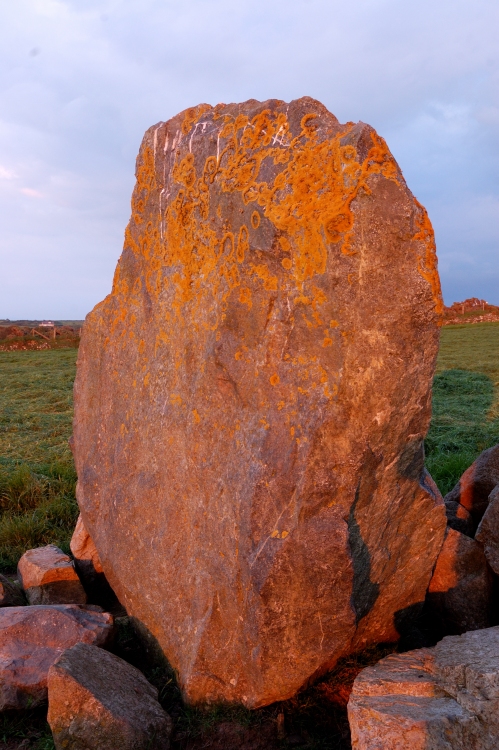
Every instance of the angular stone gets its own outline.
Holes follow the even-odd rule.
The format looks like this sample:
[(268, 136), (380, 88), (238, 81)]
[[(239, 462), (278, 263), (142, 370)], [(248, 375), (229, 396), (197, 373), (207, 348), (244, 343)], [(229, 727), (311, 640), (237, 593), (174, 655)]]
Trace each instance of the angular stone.
[(493, 582), (482, 547), (476, 541), (450, 527), (446, 533), (445, 540), (436, 564), (434, 572), (428, 588), (427, 607), (440, 637), (488, 627), (491, 623), (491, 614), (493, 591)]
[(472, 538), (474, 537), (475, 527), (472, 516), (466, 508), (456, 501), (447, 500), (445, 501), (447, 521), (449, 527)]
[(11, 606), (22, 606), (26, 604), (23, 592), (20, 587), (11, 581), (4, 575), (0, 574), (0, 607)]
[(9, 607), (0, 609), (0, 710), (34, 707), (46, 701), (47, 697), (47, 674), (50, 667), (63, 651), (80, 642), (88, 643), (98, 646), (105, 646), (112, 636), (113, 626), (113, 619), (111, 615), (75, 605), (55, 605), (51, 606), (37, 606)]
[(446, 506), (456, 501), (471, 514), (475, 529), (476, 529), (487, 507), (489, 495), (499, 482), (499, 444), (482, 452), (473, 464), (465, 471), (456, 485), (445, 497)]
[(187, 701), (240, 701), (253, 707), (290, 697), (312, 675), (331, 667), (340, 656), (375, 642), (393, 640), (424, 598), (446, 525), (442, 498), (423, 469), (423, 440), (430, 418), (430, 390), (438, 344), (438, 317), (441, 301), (432, 228), (425, 210), (413, 197), (383, 139), (365, 123), (341, 125), (319, 102), (306, 98), (289, 103), (273, 101), (193, 108), (147, 131), (139, 154), (131, 217), (111, 294), (86, 318), (75, 386), (74, 451), (79, 479), (77, 496), (84, 522), (98, 551), (106, 577), (129, 614), (141, 620), (176, 669)]
[(99, 576), (103, 576), (103, 570), (97, 550), (85, 526), (80, 513), (70, 544), (70, 548), (75, 561), (75, 565), (81, 578), (90, 585), (96, 582)]
[(483, 547), (486, 558), (491, 568), (497, 576), (499, 573), (499, 486), (498, 484), (489, 496), (487, 509), (478, 527), (475, 538)]
[(18, 564), (18, 574), (30, 605), (53, 604), (86, 604), (86, 594), (70, 558), (54, 545), (47, 546), (28, 550), (21, 558)]
[(387, 657), (374, 666), (364, 669), (356, 678), (348, 705), (353, 750), (461, 750), (496, 750), (499, 742), (499, 628), (489, 628), (443, 639), (434, 649), (423, 649)]
[(88, 750), (168, 750), (172, 723), (170, 718), (157, 701), (158, 693), (141, 672), (118, 657), (88, 644), (80, 643), (63, 653), (51, 667), (48, 674), (48, 722), (52, 731), (56, 750), (76, 750), (83, 747)]

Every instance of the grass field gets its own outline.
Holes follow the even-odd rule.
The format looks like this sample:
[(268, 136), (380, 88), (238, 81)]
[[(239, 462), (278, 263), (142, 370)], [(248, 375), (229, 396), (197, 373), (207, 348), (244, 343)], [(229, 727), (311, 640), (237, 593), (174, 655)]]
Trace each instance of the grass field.
[(450, 326), (442, 328), (440, 348), (433, 388), (433, 413), (431, 426), (426, 441), (427, 466), (443, 494), (447, 493), (455, 484), (463, 472), (483, 450), (499, 442), (499, 323), (483, 323), (467, 326)]
[(53, 350), (0, 352), (0, 571), (13, 570), (21, 554), (28, 548), (54, 542), (68, 551), (69, 536), (77, 516), (77, 506), (74, 498), (75, 472), (68, 441), (71, 431), (72, 409), (72, 387), (75, 373), (76, 349), (51, 349)]

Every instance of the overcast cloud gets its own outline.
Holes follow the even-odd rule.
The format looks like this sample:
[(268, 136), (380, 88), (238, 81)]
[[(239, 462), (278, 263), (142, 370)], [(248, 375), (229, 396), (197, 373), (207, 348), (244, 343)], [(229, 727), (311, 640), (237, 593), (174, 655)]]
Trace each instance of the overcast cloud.
[(474, 295), (499, 305), (499, 74), (498, 55), (499, 3), (495, 0), (350, 0), (208, 0), (2, 0), (0, 34), (0, 317), (81, 318), (110, 291), (114, 267), (120, 254), (134, 180), (134, 161), (144, 130), (194, 104), (277, 98), (291, 100), (307, 94), (320, 100), (342, 121), (370, 122), (387, 141), (414, 194), (427, 207), (436, 232), (440, 270), (446, 303)]

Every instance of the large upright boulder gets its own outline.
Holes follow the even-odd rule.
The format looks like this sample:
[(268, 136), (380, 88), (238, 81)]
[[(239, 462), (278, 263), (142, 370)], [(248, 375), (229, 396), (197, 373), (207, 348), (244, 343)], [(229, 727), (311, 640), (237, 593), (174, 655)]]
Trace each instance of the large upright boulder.
[(78, 498), (84, 524), (96, 545), (105, 575), (129, 614), (140, 620), (163, 648), (189, 701), (239, 701), (254, 707), (289, 697), (309, 678), (333, 665), (340, 656), (374, 642), (395, 640), (423, 599), (446, 527), (443, 500), (423, 468), (423, 441), (430, 418), (430, 392), (437, 348), (441, 300), (432, 227), (424, 208), (415, 200), (383, 139), (365, 123), (343, 125), (317, 101), (306, 97), (288, 104), (276, 100), (192, 108), (147, 130), (138, 158), (132, 213), (111, 294), (90, 313), (84, 326), (75, 387), (74, 451), (79, 479)]

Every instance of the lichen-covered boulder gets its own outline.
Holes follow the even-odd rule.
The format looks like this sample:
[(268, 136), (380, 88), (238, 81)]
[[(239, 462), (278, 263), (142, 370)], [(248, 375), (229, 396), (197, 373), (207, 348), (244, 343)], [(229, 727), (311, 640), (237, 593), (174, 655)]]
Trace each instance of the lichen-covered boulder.
[(374, 642), (395, 640), (423, 599), (446, 527), (443, 501), (423, 467), (423, 441), (430, 418), (430, 390), (438, 344), (438, 322), (441, 300), (432, 227), (425, 210), (412, 195), (386, 144), (368, 124), (342, 124), (318, 102), (305, 97), (289, 104), (278, 101), (195, 107), (147, 131), (139, 154), (131, 217), (111, 294), (90, 313), (84, 326), (75, 387), (74, 451), (79, 479), (78, 499), (84, 523), (96, 547), (107, 579), (130, 615), (139, 619), (165, 650), (188, 701), (239, 701), (254, 707), (289, 697), (313, 675), (333, 665), (340, 656)]

